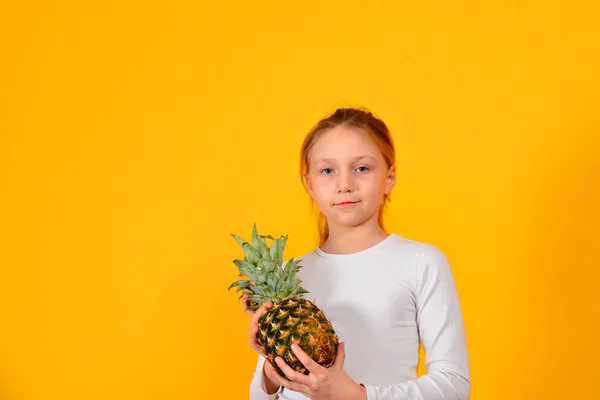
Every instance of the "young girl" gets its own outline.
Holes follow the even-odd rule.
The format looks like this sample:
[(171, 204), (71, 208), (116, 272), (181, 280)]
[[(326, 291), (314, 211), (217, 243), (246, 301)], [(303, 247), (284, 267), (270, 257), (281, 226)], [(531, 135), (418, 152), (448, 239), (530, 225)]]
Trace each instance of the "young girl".
[[(301, 148), (301, 168), (302, 180), (309, 195), (318, 206), (320, 243), (313, 251), (299, 258), (303, 266), (297, 276), (333, 325), (341, 340), (335, 364), (328, 368), (321, 367), (298, 348), (291, 349), (310, 372), (306, 375), (295, 372), (280, 358), (275, 361), (290, 379), (284, 379), (262, 355), (256, 339), (258, 318), (273, 304), (268, 302), (255, 312), (247, 309), (248, 303), (244, 297), (244, 309), (251, 317), (250, 344), (259, 354), (256, 369), (250, 387), (250, 400), (280, 399), (285, 400), (311, 399), (316, 400), (428, 400), (447, 399), (464, 400), (470, 397), (470, 373), (462, 314), (451, 269), (443, 252), (431, 244), (411, 240), (385, 231), (382, 220), (383, 211), (395, 184), (394, 148), (389, 131), (383, 122), (365, 109), (344, 108), (323, 119), (308, 134)], [(416, 379), (420, 338), (426, 353), (427, 374)]]

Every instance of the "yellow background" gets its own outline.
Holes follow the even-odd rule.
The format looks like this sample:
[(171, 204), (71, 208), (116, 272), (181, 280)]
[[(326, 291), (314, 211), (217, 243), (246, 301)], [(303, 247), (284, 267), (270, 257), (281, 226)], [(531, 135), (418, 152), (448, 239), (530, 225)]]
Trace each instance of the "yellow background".
[(391, 127), (397, 147), (398, 178), (387, 220), (390, 229), (406, 237), (433, 243), (446, 252), (455, 274), (464, 313), (472, 370), (472, 399), (598, 399), (598, 251), (600, 244), (600, 44), (598, 7), (591, 1), (471, 1), (402, 1), (204, 2), (200, 1), (142, 2), (3, 2), (0, 8), (0, 214), (0, 398), (11, 400), (74, 399), (245, 399), (256, 357), (247, 345), (247, 322), (234, 293), (225, 290), (238, 274), (232, 260), (242, 255), (230, 232), (247, 237), (255, 220), (261, 233), (290, 234), (285, 257), (301, 255), (315, 247), (314, 220), (298, 177), (298, 151), (304, 135), (317, 120), (339, 106), (365, 105)]

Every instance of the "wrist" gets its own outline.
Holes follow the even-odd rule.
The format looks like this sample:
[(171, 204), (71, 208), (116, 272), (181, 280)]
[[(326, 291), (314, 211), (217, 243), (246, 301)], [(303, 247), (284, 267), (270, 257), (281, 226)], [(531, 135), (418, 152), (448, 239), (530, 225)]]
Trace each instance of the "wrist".
[(263, 367), (263, 372), (262, 370), (264, 386), (263, 389), (268, 395), (272, 395), (278, 393), (280, 389), (280, 385), (271, 378), (271, 374), (274, 369), (268, 360), (265, 360)]

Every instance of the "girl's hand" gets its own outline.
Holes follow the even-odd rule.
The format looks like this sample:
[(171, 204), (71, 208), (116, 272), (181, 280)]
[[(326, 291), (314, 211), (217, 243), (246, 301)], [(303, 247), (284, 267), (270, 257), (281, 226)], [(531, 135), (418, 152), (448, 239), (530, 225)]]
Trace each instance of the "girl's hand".
[(249, 333), (249, 344), (256, 352), (262, 355), (265, 359), (263, 370), (265, 384), (268, 394), (273, 394), (277, 392), (280, 386), (271, 374), (274, 369), (270, 362), (269, 362), (257, 340), (258, 326), (257, 322), (266, 310), (272, 307), (272, 302), (270, 301), (264, 304), (258, 309), (255, 312), (249, 309), (249, 303), (247, 299), (248, 295), (246, 292), (243, 297), (242, 305), (245, 313), (252, 317), (251, 318)]
[(343, 365), (345, 357), (345, 343), (341, 342), (338, 346), (338, 353), (334, 364), (328, 368), (323, 367), (313, 360), (296, 344), (292, 345), (292, 350), (297, 357), (306, 368), (310, 371), (309, 375), (302, 374), (292, 369), (281, 357), (277, 357), (275, 361), (281, 370), (285, 373), (289, 380), (285, 379), (274, 370), (270, 373), (273, 380), (287, 389), (301, 393), (313, 400), (335, 400), (339, 399), (348, 400), (366, 400), (367, 396), (366, 389), (355, 382), (347, 375), (343, 369)]
[(251, 318), (249, 333), (249, 343), (252, 348), (264, 357), (265, 356), (259, 344), (257, 339), (257, 335), (259, 328), (257, 323), (263, 313), (273, 305), (271, 301), (264, 304), (258, 309), (255, 311), (248, 309), (249, 303), (247, 299), (248, 295), (249, 294), (245, 293), (242, 299), (242, 304), (245, 313), (252, 317)]

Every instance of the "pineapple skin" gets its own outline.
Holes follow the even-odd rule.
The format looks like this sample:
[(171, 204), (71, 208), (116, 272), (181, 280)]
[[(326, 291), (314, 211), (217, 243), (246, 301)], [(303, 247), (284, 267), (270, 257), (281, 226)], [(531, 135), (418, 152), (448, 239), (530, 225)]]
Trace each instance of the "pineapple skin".
[(275, 357), (280, 356), (294, 370), (308, 376), (310, 371), (300, 362), (291, 349), (293, 343), (297, 343), (309, 357), (324, 367), (330, 367), (334, 362), (336, 358), (339, 339), (335, 332), (331, 323), (320, 309), (313, 303), (301, 297), (291, 297), (283, 300), (266, 311), (258, 321), (259, 329), (257, 337), (267, 359), (281, 376), (289, 379), (278, 366), (275, 362)]

